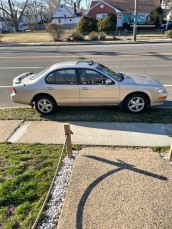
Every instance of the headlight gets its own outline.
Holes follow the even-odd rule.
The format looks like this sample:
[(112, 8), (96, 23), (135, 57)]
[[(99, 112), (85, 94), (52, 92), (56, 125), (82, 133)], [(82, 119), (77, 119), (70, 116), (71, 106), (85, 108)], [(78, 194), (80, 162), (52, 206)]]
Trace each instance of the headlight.
[(157, 90), (159, 94), (161, 94), (165, 91), (163, 90), (165, 89), (161, 88)]

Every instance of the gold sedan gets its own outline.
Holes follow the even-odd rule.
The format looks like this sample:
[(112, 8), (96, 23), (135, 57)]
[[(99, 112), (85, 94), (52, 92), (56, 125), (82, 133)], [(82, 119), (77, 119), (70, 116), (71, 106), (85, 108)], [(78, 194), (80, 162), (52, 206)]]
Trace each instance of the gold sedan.
[(141, 113), (148, 107), (163, 104), (167, 97), (167, 92), (163, 85), (158, 81), (149, 77), (142, 77), (116, 72), (113, 71), (101, 64), (91, 61), (75, 61), (69, 62), (58, 63), (36, 74), (32, 73), (24, 73), (13, 79), (13, 92), (11, 96), (12, 99), (15, 103), (28, 104), (35, 107), (40, 114), (53, 114), (58, 106), (96, 106), (119, 105), (126, 111), (132, 113)]

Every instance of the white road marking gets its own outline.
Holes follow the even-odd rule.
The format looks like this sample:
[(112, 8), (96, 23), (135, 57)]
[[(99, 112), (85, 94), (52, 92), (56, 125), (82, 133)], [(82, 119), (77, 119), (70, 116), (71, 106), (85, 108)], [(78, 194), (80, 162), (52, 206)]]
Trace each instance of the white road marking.
[[(166, 43), (166, 42), (164, 43), (147, 43), (143, 44), (145, 43), (141, 44), (142, 43), (138, 44), (133, 43), (131, 44), (132, 43), (126, 44), (128, 43), (123, 44), (125, 43), (122, 44), (118, 43), (114, 43), (94, 45), (90, 44), (92, 45), (88, 44), (90, 45), (84, 45), (84, 46), (79, 44), (75, 47), (77, 48), (80, 47), (85, 48), (89, 47), (90, 49), (93, 45), (93, 47), (101, 47), (99, 46), (104, 47), (113, 46), (117, 45), (116, 46), (120, 45), (120, 47), (123, 46), (127, 47), (126, 46), (132, 47), (131, 46), (131, 45), (136, 46), (150, 46), (148, 45), (155, 46), (161, 46), (159, 45), (166, 46), (171, 46), (171, 43)], [(64, 49), (65, 47), (65, 49), (69, 49), (69, 47), (67, 46), (60, 46)]]
[(0, 67), (0, 69), (37, 69), (42, 68), (44, 67)]
[(99, 52), (103, 51), (110, 52), (115, 52), (113, 51), (109, 51), (106, 49), (101, 49), (93, 51), (92, 49), (88, 50), (84, 49), (79, 50), (77, 49), (78, 50), (74, 49), (76, 50), (71, 50), (71, 52), (77, 52), (75, 51), (80, 52), (94, 52), (98, 51)]
[(163, 85), (166, 87), (172, 87), (172, 85)]

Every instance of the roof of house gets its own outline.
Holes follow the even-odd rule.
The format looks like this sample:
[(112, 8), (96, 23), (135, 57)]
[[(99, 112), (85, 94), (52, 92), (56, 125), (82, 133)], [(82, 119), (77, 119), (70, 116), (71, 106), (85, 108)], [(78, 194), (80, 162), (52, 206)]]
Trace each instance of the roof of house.
[[(130, 13), (134, 12), (135, 0), (104, 0), (104, 3), (105, 2), (117, 9), (124, 12), (129, 13)], [(139, 0), (138, 3), (138, 12), (150, 12), (154, 10), (158, 7), (160, 6), (160, 0)], [(91, 3), (90, 9), (99, 3), (103, 1), (97, 0), (93, 0)]]
[(3, 22), (12, 22), (12, 19), (7, 17), (5, 18), (0, 16), (0, 21)]
[(4, 18), (0, 16), (0, 21), (5, 21)]
[(53, 14), (57, 12), (58, 10), (59, 12), (60, 14), (60, 11), (64, 9), (67, 10), (70, 15), (74, 16), (74, 9), (66, 5), (62, 4), (60, 5), (58, 5), (55, 9), (53, 13)]

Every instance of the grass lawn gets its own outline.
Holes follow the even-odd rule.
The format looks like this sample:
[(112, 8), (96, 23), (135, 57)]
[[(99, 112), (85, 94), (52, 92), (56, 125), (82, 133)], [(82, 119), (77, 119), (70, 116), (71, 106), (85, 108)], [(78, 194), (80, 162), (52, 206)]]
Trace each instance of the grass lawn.
[[(12, 33), (2, 34), (2, 36), (1, 41), (3, 42), (12, 43), (29, 43), (46, 42), (51, 42), (53, 41), (49, 34), (44, 30), (40, 31), (40, 30), (36, 31), (24, 32)], [(68, 30), (70, 29), (66, 29), (65, 28), (63, 37), (65, 38), (69, 36), (70, 35), (74, 32), (74, 29)]]
[(0, 228), (6, 229), (10, 229), (23, 228), (21, 229), (31, 228), (35, 220), (49, 188), (52, 179), (57, 165), (62, 147), (53, 145), (30, 144), (13, 144), (1, 143), (0, 146)]
[[(48, 42), (52, 42), (53, 40), (45, 30), (40, 31), (40, 30), (36, 31), (24, 32), (12, 33), (2, 34), (2, 39), (0, 36), (0, 41), (10, 43), (22, 43), (20, 42), (27, 43)], [(138, 31), (137, 39), (140, 40), (147, 40), (165, 38), (165, 36), (164, 34), (160, 34), (160, 32), (154, 31), (153, 32), (149, 31)], [(126, 35), (117, 35), (117, 38), (122, 40), (126, 40), (126, 38), (130, 40), (132, 40), (133, 39), (132, 34), (132, 32), (131, 32)], [(70, 36), (75, 30), (76, 29), (64, 29), (64, 34), (63, 38), (66, 38)], [(114, 40), (112, 38), (112, 36), (110, 40)]]
[(72, 121), (105, 122), (120, 122), (153, 123), (172, 123), (172, 109), (160, 109), (152, 108), (141, 114), (132, 114), (126, 113), (122, 111), (117, 107), (59, 107), (56, 113), (52, 115), (40, 115), (35, 109), (29, 108), (24, 108), (4, 109), (0, 109), (0, 120), (33, 120), (37, 121), (42, 120), (63, 121), (65, 122)]
[(1, 40), (2, 42), (6, 42), (8, 43), (12, 42), (17, 43), (24, 42), (28, 43), (45, 42), (51, 42), (52, 40), (48, 33), (45, 31), (40, 32), (34, 31), (32, 32), (25, 32), (15, 33), (11, 33), (3, 34), (3, 38)]

